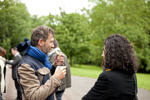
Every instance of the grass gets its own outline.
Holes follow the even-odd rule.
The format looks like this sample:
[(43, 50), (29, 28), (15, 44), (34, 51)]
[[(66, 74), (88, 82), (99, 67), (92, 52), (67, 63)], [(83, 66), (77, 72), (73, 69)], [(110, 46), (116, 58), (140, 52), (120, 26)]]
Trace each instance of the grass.
[(141, 88), (145, 89), (150, 90), (150, 74), (137, 73), (137, 76), (138, 88)]
[(93, 78), (97, 78), (102, 71), (102, 68), (92, 65), (76, 65), (72, 67), (71, 68), (71, 74), (76, 76), (87, 77)]
[[(91, 65), (75, 65), (71, 67), (71, 74), (75, 76), (87, 77), (94, 78), (98, 78), (99, 74), (104, 70), (102, 68), (97, 66)], [(144, 88), (142, 89), (150, 90), (150, 74), (137, 73), (136, 75), (137, 75), (138, 88)]]

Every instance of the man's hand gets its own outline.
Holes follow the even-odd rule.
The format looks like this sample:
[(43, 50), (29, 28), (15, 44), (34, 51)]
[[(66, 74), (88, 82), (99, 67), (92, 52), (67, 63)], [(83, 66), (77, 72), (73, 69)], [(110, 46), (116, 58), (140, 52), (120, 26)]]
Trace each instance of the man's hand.
[(55, 65), (58, 66), (62, 66), (64, 63), (64, 54), (62, 53), (57, 53), (57, 55), (55, 61)]
[(56, 68), (56, 70), (54, 74), (54, 75), (57, 79), (61, 79), (65, 78), (66, 70), (66, 66), (61, 67), (63, 68)]

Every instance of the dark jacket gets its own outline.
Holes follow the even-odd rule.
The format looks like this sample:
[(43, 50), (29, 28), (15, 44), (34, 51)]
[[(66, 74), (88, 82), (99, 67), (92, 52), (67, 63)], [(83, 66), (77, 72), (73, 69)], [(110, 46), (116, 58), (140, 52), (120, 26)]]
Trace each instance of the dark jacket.
[(129, 75), (126, 73), (121, 72), (117, 71), (105, 71), (101, 73), (97, 80), (95, 84), (91, 89), (82, 99), (83, 100), (138, 100), (136, 99), (137, 95), (137, 85), (136, 76), (135, 74), (131, 75)]
[(7, 60), (6, 63), (7, 64), (13, 65), (12, 66), (12, 77), (15, 81), (17, 79), (16, 76), (16, 74), (17, 66), (19, 62), (22, 58), (20, 54), (19, 54), (15, 56), (13, 61), (12, 62)]

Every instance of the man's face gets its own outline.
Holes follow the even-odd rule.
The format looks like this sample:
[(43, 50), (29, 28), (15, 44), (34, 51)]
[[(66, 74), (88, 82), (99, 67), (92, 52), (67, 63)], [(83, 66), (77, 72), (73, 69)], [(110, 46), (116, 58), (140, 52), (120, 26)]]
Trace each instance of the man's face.
[(49, 34), (49, 35), (47, 39), (44, 43), (44, 44), (41, 49), (41, 51), (42, 51), (46, 54), (48, 54), (51, 50), (52, 49), (54, 48), (54, 44), (53, 43), (54, 39), (53, 34)]

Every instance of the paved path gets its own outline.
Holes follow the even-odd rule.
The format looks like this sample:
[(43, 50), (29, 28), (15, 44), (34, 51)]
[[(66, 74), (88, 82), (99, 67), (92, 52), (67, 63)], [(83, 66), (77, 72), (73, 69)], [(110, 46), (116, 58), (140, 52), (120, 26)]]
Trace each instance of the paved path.
[[(84, 96), (94, 84), (96, 80), (97, 79), (83, 77), (73, 76), (72, 77), (72, 86), (71, 88), (66, 90), (63, 96), (63, 100), (81, 100), (82, 96)], [(138, 96), (139, 100), (150, 100), (150, 91), (149, 91), (142, 89), (138, 89)]]
[[(61, 100), (81, 100), (81, 97), (85, 95), (88, 91), (94, 84), (96, 80), (97, 79), (88, 78), (84, 77), (72, 76), (72, 87), (66, 90), (63, 96), (63, 99)], [(11, 74), (11, 69), (9, 68), (7, 68), (6, 79), (6, 93), (3, 93), (3, 99), (6, 100), (15, 100), (16, 98), (16, 90), (14, 86), (14, 83), (11, 77), (10, 78)], [(150, 91), (145, 90), (143, 89), (139, 89), (138, 95), (139, 99), (140, 100), (150, 100)]]

